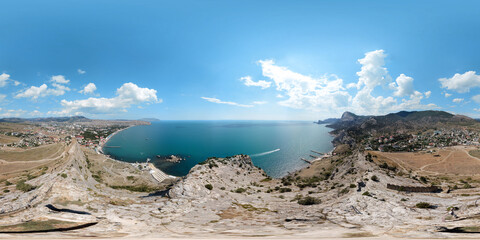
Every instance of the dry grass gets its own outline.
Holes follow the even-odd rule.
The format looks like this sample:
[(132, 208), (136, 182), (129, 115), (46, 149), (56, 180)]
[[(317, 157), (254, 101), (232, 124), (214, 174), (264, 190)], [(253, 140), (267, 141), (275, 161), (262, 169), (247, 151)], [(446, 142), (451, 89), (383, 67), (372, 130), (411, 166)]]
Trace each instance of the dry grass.
[(4, 150), (0, 150), (0, 159), (10, 162), (23, 161), (36, 161), (46, 159), (51, 159), (59, 157), (63, 153), (64, 147), (62, 144), (59, 143), (55, 144), (51, 144), (30, 149), (26, 150), (9, 150), (11, 151)]
[(394, 163), (408, 170), (422, 172), (426, 174), (465, 175), (472, 175), (480, 173), (480, 159), (473, 157), (469, 153), (472, 148), (459, 147), (453, 147), (442, 149), (437, 149), (437, 152), (433, 153), (419, 152), (402, 152), (398, 153), (384, 152), (372, 152), (372, 154), (377, 156), (376, 161), (381, 162)]

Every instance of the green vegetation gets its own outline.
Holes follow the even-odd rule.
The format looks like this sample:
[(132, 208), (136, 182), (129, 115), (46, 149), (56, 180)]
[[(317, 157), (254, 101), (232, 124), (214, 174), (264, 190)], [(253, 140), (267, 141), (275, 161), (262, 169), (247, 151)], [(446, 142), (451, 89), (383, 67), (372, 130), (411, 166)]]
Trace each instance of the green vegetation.
[(372, 195), (367, 191), (365, 191), (362, 195), (371, 197)]
[(318, 198), (313, 197), (309, 196), (305, 196), (307, 197), (303, 197), (297, 200), (297, 203), (301, 205), (312, 205), (321, 203), (321, 200)]
[(66, 178), (67, 178), (67, 174), (63, 173), (62, 172), (61, 177)]
[(418, 209), (419, 208), (426, 209), (433, 208), (433, 205), (429, 204), (431, 203), (424, 202), (420, 202), (415, 205)]
[(37, 186), (33, 186), (29, 184), (27, 184), (25, 180), (20, 180), (16, 185), (16, 189), (24, 192), (28, 192), (35, 189), (36, 187)]
[(246, 189), (242, 188), (238, 188), (233, 192), (238, 193), (242, 193), (246, 192)]
[(212, 184), (206, 184), (205, 187), (206, 188), (209, 190), (212, 190), (213, 188)]
[(349, 185), (350, 188), (354, 188), (358, 186), (357, 185), (352, 183), (352, 184)]
[(7, 180), (5, 182), (6, 187), (7, 186), (13, 185), (13, 183), (12, 183)]
[(372, 181), (379, 182), (379, 180), (377, 176), (375, 175), (374, 174), (371, 178)]
[(134, 176), (127, 176), (127, 180), (131, 180), (129, 181), (134, 180)]

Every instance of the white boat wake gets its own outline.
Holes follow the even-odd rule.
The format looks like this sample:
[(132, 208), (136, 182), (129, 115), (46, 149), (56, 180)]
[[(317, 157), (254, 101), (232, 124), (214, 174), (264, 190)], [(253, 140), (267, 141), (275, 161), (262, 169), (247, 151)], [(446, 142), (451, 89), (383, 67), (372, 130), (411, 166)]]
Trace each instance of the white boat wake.
[(280, 151), (280, 149), (276, 149), (274, 150), (261, 153), (249, 155), (252, 157), (257, 157), (267, 155), (275, 152)]

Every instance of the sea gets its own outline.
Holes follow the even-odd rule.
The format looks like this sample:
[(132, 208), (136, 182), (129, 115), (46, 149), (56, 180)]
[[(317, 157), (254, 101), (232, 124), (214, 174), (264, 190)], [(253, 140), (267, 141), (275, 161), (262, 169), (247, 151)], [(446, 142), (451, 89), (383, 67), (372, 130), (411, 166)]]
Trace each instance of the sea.
[[(327, 128), (326, 126), (304, 121), (157, 121), (149, 125), (135, 126), (119, 132), (111, 137), (105, 144), (103, 148), (104, 153), (117, 160), (133, 163), (138, 162), (144, 162), (148, 159), (157, 167), (169, 175), (182, 176), (187, 175), (192, 167), (210, 157), (225, 157), (240, 154), (246, 154), (250, 156), (254, 165), (261, 168), (270, 176), (274, 178), (279, 178), (304, 167), (309, 164), (300, 158), (309, 160), (314, 159), (309, 155), (320, 155), (312, 151), (327, 153), (333, 149), (332, 141), (333, 137), (329, 133), (332, 129)], [(168, 162), (165, 158), (171, 155), (175, 155), (185, 159), (177, 163)]]

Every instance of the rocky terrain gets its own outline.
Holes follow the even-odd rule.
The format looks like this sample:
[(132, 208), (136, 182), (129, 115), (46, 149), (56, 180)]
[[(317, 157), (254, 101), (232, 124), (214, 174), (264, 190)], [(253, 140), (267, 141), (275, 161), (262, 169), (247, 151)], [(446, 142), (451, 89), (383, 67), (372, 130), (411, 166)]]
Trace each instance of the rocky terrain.
[[(315, 162), (309, 167), (280, 179), (271, 179), (260, 169), (254, 166), (248, 156), (242, 155), (219, 159), (212, 158), (195, 166), (185, 178), (159, 184), (148, 173), (129, 164), (115, 161), (81, 147), (75, 142), (65, 148), (64, 157), (42, 175), (24, 182), (37, 188), (26, 191), (4, 186), (11, 191), (0, 196), (0, 231), (16, 224), (42, 223), (53, 220), (71, 224), (95, 223), (95, 225), (75, 230), (37, 234), (0, 234), (0, 238), (53, 238), (112, 237), (116, 238), (167, 237), (229, 238), (234, 237), (290, 238), (322, 238), (366, 237), (379, 239), (413, 237), (436, 238), (453, 238), (474, 236), (475, 234), (448, 233), (443, 231), (460, 227), (475, 229), (480, 208), (477, 204), (477, 189), (447, 193), (411, 193), (387, 189), (386, 184), (406, 186), (429, 186), (409, 176), (416, 174), (389, 168), (382, 168), (363, 153), (346, 148), (334, 156)], [(48, 204), (71, 211), (55, 211), (47, 207)], [(420, 202), (432, 204), (426, 208), (417, 207)], [(18, 183), (22, 178), (10, 180)], [(89, 214), (79, 214), (75, 212), (85, 212)]]

